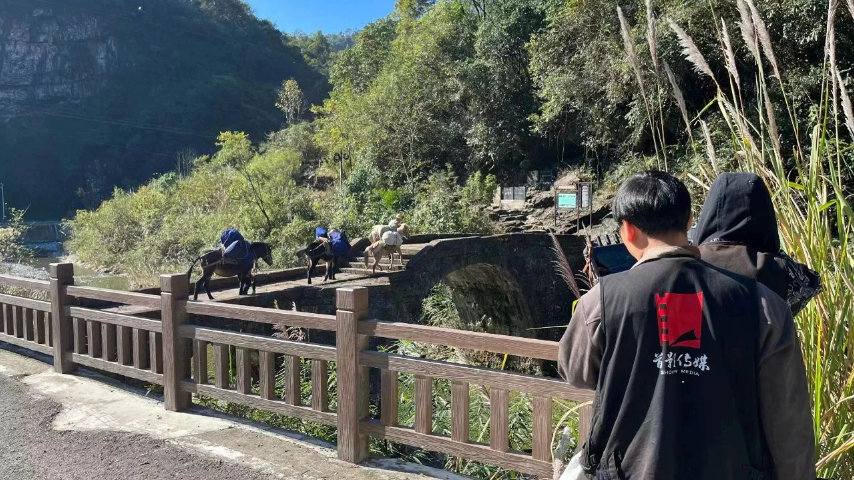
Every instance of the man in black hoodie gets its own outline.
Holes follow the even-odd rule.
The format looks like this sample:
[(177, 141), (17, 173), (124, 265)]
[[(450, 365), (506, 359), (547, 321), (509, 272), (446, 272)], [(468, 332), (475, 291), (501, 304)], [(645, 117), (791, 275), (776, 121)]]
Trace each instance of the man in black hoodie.
[(787, 301), (795, 315), (809, 300), (820, 291), (820, 280), (816, 273), (782, 253), (779, 239), (778, 226), (771, 197), (764, 182), (754, 173), (722, 173), (715, 181), (710, 190), (700, 216), (693, 238), (695, 245), (699, 245), (702, 259), (716, 266), (759, 281)]
[(613, 212), (625, 245), (638, 262), (631, 270), (606, 276), (581, 299), (560, 345), (558, 363), (560, 373), (571, 385), (596, 391), (591, 431), (584, 445), (580, 462), (589, 477), (604, 480), (628, 479), (657, 480), (815, 480), (814, 440), (805, 372), (791, 313), (783, 299), (755, 280), (720, 269), (700, 260), (696, 249), (689, 248), (686, 231), (690, 222), (691, 199), (686, 187), (676, 178), (661, 172), (642, 172), (623, 183), (615, 199)]

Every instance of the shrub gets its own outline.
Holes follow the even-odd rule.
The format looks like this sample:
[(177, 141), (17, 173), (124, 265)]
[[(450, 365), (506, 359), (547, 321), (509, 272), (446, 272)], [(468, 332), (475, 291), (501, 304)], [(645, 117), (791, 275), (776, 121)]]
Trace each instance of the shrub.
[(11, 209), (8, 212), (9, 216), (6, 225), (0, 228), (0, 262), (19, 262), (32, 256), (32, 252), (23, 244), (23, 237), (27, 229), (23, 219), (25, 212), (21, 210)]

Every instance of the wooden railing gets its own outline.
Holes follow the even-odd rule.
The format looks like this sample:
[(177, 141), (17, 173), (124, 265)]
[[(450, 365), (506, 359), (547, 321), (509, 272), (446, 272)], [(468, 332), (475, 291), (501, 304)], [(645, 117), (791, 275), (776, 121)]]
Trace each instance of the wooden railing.
[[(592, 400), (592, 392), (575, 389), (556, 379), (369, 350), (370, 338), (401, 340), (554, 361), (559, 353), (554, 342), (367, 319), (369, 290), (361, 287), (337, 289), (337, 315), (325, 315), (224, 304), (189, 302), (187, 275), (162, 275), (160, 296), (74, 286), (72, 264), (52, 264), (50, 283), (0, 275), (0, 285), (50, 294), (50, 302), (0, 294), (0, 341), (53, 356), (56, 372), (72, 373), (77, 364), (163, 386), (165, 408), (178, 412), (190, 406), (193, 394), (243, 405), (338, 428), (338, 453), (340, 459), (357, 464), (369, 458), (369, 438), (378, 438), (548, 478), (552, 476), (553, 399), (558, 398), (580, 403)], [(202, 316), (334, 332), (336, 347), (213, 328), (192, 323)], [(509, 402), (511, 391), (529, 394), (532, 400), (531, 454), (510, 450)], [(473, 443), (470, 439), (470, 388), (482, 385), (489, 391), (490, 444)], [(451, 381), (451, 435), (447, 437), (433, 433), (433, 388), (435, 380)], [(414, 375), (415, 421), (412, 429), (398, 425), (400, 374)], [(160, 310), (160, 320), (76, 306), (79, 298)], [(379, 419), (371, 419), (369, 412), (370, 397), (369, 369), (380, 370)], [(303, 405), (300, 367), (303, 359), (310, 361), (310, 405)], [(330, 361), (336, 363), (338, 410), (331, 411), (328, 392)], [(583, 439), (590, 427), (590, 407), (579, 409), (578, 434)], [(276, 371), (284, 369), (284, 389), (276, 389)], [(211, 353), (214, 372), (208, 372)]]

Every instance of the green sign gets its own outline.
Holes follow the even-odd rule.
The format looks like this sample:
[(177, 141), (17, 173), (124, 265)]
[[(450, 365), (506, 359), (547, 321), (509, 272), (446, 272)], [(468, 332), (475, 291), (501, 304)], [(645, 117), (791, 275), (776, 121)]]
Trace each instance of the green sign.
[(569, 209), (573, 209), (577, 208), (577, 195), (576, 191), (571, 193), (558, 193), (558, 208)]

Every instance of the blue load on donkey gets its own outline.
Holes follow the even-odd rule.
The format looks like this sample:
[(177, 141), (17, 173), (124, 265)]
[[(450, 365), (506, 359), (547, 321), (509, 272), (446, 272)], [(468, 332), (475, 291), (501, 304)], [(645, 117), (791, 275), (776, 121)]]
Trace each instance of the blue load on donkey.
[(255, 259), (252, 253), (251, 246), (240, 233), (237, 229), (228, 229), (223, 231), (220, 238), (220, 242), (224, 249), (223, 254), (225, 263), (235, 264), (245, 268), (251, 267)]
[(350, 243), (346, 236), (343, 232), (335, 231), (330, 232), (330, 238), (332, 253), (336, 256), (343, 256), (348, 254), (351, 248)]

